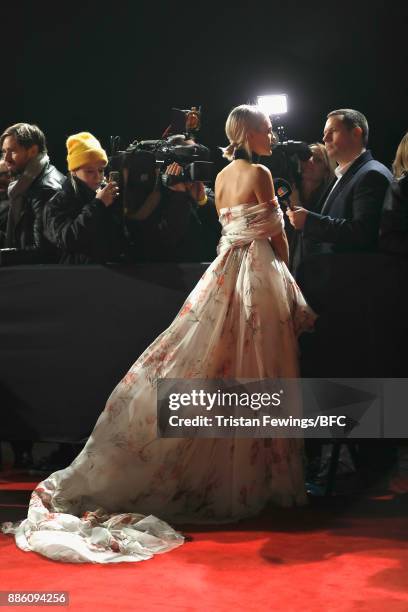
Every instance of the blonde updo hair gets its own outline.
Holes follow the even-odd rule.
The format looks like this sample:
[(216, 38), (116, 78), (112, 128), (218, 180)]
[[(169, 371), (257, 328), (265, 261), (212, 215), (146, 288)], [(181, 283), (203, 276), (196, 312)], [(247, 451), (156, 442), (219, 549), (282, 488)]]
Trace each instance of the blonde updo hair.
[(408, 172), (408, 131), (402, 139), (397, 149), (396, 155), (392, 167), (395, 178), (401, 178), (403, 174)]
[(236, 149), (243, 149), (247, 152), (249, 160), (251, 157), (251, 151), (248, 142), (247, 134), (249, 130), (258, 130), (267, 117), (263, 111), (258, 106), (252, 105), (240, 105), (232, 110), (227, 119), (225, 129), (226, 135), (230, 142), (228, 146), (222, 149), (224, 157), (231, 161), (233, 160)]

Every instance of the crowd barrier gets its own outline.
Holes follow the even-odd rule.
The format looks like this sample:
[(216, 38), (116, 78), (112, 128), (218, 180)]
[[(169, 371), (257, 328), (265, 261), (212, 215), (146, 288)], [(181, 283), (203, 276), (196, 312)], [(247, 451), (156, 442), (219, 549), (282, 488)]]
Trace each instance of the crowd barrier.
[[(0, 440), (81, 441), (89, 435), (113, 388), (151, 341), (169, 325), (190, 291), (209, 264), (145, 264), (128, 266), (19, 266), (0, 269)], [(368, 255), (319, 255), (307, 259), (299, 270), (298, 281), (309, 302), (319, 315), (315, 333), (302, 335), (300, 346), (302, 375), (310, 377), (405, 377), (407, 370), (408, 262), (394, 257)]]

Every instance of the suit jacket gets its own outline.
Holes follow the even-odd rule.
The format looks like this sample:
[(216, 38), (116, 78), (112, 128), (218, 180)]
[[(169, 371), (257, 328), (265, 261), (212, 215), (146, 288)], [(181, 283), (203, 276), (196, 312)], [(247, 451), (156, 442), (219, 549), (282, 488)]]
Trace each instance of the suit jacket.
[(380, 219), (385, 194), (392, 179), (392, 174), (384, 165), (374, 160), (370, 151), (365, 151), (355, 160), (351, 166), (338, 182), (331, 193), (332, 183), (320, 201), (321, 213), (309, 212), (303, 230), (304, 237), (319, 247), (314, 252), (338, 252), (371, 251), (377, 250)]

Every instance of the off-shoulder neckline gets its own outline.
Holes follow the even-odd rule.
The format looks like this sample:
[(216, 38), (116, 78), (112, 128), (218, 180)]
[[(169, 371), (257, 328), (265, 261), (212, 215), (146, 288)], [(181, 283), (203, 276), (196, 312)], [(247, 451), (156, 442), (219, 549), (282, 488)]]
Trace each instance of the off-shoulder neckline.
[(264, 202), (248, 203), (244, 203), (236, 205), (229, 207), (223, 207), (217, 210), (221, 214), (223, 214), (223, 210), (224, 211), (232, 210), (244, 207), (249, 207), (260, 206), (272, 203), (278, 203), (278, 199), (275, 195), (275, 197), (270, 199), (270, 200)]

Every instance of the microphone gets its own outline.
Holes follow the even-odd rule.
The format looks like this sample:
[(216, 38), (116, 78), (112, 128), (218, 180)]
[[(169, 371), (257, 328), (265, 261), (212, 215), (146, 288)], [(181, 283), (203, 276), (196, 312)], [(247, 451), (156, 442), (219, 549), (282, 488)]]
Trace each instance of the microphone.
[(287, 180), (278, 177), (273, 180), (274, 187), (276, 196), (278, 197), (279, 202), (285, 204), (289, 207), (289, 199), (292, 192), (292, 188), (290, 184)]

